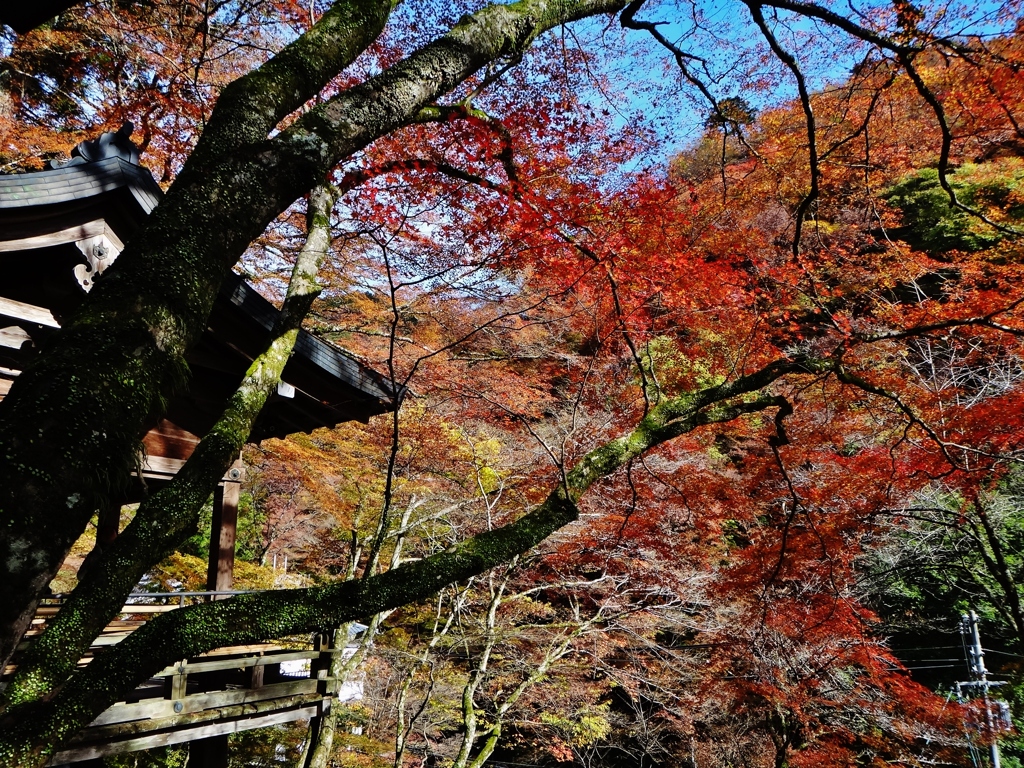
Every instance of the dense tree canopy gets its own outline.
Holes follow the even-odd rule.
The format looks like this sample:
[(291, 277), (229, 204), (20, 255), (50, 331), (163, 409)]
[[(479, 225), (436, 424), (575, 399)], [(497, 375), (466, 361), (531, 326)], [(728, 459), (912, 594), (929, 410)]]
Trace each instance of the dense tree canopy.
[[(0, 763), (38, 765), (97, 714), (170, 661), (222, 646), (320, 630), (403, 607), (412, 617), (442, 588), (435, 617), (482, 605), (480, 638), (462, 685), (460, 761), (499, 737), (512, 708), (542, 702), (489, 676), (524, 681), (522, 669), (487, 662), (500, 642), (499, 617), (535, 627), (518, 642), (549, 665), (570, 655), (592, 628), (608, 628), (595, 650), (638, 718), (672, 730), (672, 739), (628, 742), (673, 764), (723, 738), (737, 749), (723, 763), (769, 747), (775, 765), (957, 761), (957, 714), (907, 677), (882, 642), (872, 610), (893, 596), (866, 595), (867, 550), (885, 550), (933, 498), (931, 525), (972, 529), (975, 561), (995, 563), (975, 586), (1002, 595), (1007, 626), (1021, 633), (1014, 560), (999, 566), (999, 547), (1020, 537), (985, 528), (989, 500), (1021, 453), (1020, 182), (1023, 172), (1018, 6), (875, 4), (862, 8), (788, 0), (726, 3), (529, 0), (506, 4), (379, 1), (170, 3), (90, 2), (22, 35), (8, 34), (0, 79), (0, 166), (23, 170), (128, 117), (138, 126), (144, 160), (166, 187), (166, 198), (0, 405), (0, 658), (9, 659), (49, 582), (97, 509), (126, 484), (138, 460), (140, 434), (188, 379), (184, 355), (202, 332), (221, 281), (232, 268), (247, 271), (284, 304), (275, 337), (177, 479), (144, 501), (0, 694)], [(203, 504), (240, 449), (280, 373), (312, 304), (309, 326), (345, 345), (415, 394), (402, 413), (357, 435), (341, 430), (267, 448), (266, 505), (302, 504), (333, 520), (304, 545), (318, 585), (256, 593), (166, 614), (78, 671), (75, 662), (141, 577), (195, 533)], [(568, 695), (555, 708), (578, 710), (576, 720), (547, 716), (566, 757), (603, 739), (602, 711)], [(409, 681), (445, 643), (423, 640)], [(477, 722), (473, 702), (493, 693), (488, 722)], [(700, 711), (713, 690), (718, 712)]]

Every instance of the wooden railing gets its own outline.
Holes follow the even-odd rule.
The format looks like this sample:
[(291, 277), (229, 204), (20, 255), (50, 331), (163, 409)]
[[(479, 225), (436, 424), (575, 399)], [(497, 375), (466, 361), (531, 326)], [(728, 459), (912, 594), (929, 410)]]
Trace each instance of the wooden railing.
[[(259, 644), (221, 648), (194, 658), (182, 659), (157, 673), (128, 697), (107, 709), (49, 763), (55, 765), (198, 739), (319, 716), (326, 711), (337, 692), (337, 682), (328, 678), (331, 658), (346, 649), (330, 647), (326, 637), (317, 636), (304, 641)], [(192, 592), (132, 595), (117, 620), (111, 622), (97, 638), (79, 665), (89, 664), (94, 653), (123, 639), (154, 615), (193, 603), (238, 592)], [(44, 629), (47, 621), (58, 612), (62, 599), (53, 598), (41, 605), (22, 648)], [(16, 668), (17, 654), (12, 665), (6, 669), (0, 681), (8, 679)]]

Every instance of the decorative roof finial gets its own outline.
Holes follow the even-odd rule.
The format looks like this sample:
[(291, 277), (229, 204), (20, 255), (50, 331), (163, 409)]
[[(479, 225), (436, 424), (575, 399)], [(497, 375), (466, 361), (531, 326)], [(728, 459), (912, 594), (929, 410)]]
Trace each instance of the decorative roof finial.
[(57, 168), (91, 162), (95, 162), (113, 157), (117, 157), (134, 165), (138, 165), (140, 154), (135, 144), (131, 141), (130, 137), (134, 129), (133, 123), (126, 120), (117, 132), (105, 132), (95, 139), (82, 142), (71, 151), (71, 160), (66, 162), (50, 161), (51, 168)]

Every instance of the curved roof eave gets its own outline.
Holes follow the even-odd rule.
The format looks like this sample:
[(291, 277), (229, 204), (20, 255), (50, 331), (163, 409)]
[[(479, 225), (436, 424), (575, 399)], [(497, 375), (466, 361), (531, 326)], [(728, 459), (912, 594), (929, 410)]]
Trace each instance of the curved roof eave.
[[(30, 227), (52, 228), (54, 219), (70, 206), (87, 206), (87, 210), (93, 210), (92, 201), (106, 206), (110, 194), (126, 188), (143, 216), (128, 215), (130, 219), (142, 218), (156, 208), (164, 193), (146, 168), (115, 155), (87, 161), (80, 157), (58, 168), (19, 174), (0, 174), (0, 212), (19, 218), (19, 210), (27, 214), (34, 208), (48, 211), (46, 216)], [(337, 347), (303, 331), (297, 341), (295, 353), (333, 377), (360, 392), (367, 402), (377, 402), (372, 411), (386, 412), (395, 401), (402, 401), (405, 387), (393, 388), (387, 378), (367, 367)], [(235, 305), (266, 330), (272, 328), (277, 309), (240, 277), (230, 274), (221, 291), (222, 298)]]

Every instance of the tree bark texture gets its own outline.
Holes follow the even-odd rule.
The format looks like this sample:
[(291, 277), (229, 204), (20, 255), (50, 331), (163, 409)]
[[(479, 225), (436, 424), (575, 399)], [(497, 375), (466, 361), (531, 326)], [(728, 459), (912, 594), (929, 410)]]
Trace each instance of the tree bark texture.
[(381, 33), (393, 2), (350, 0), (336, 3), (312, 29), (258, 69), (227, 87), (203, 137), (166, 197), (47, 350), (17, 380), (0, 409), (0, 660), (7, 660), (27, 626), (41, 594), (92, 515), (121, 492), (138, 463), (140, 435), (187, 382), (186, 351), (199, 338), (224, 275), (265, 226), (345, 159), (381, 136), (414, 121), (420, 112), (488, 63), (523, 52), (539, 34), (559, 24), (623, 8), (623, 0), (526, 0), (510, 5), (493, 5), (463, 19), (446, 35), (420, 49), (384, 72), (316, 106), (273, 138), (267, 138), (281, 120), (307, 101)]
[(466, 540), (444, 552), (359, 580), (350, 580), (323, 587), (254, 593), (181, 609), (157, 617), (78, 671), (51, 700), (36, 700), (16, 708), (0, 724), (0, 765), (41, 766), (50, 754), (97, 715), (169, 663), (225, 645), (254, 643), (271, 638), (317, 631), (326, 632), (346, 622), (426, 598), (443, 586), (472, 577), (522, 554), (577, 518), (577, 501), (591, 485), (656, 446), (706, 424), (733, 420), (741, 415), (775, 407), (786, 413), (789, 404), (779, 396), (749, 396), (785, 374), (807, 371), (806, 363), (779, 363), (736, 381), (667, 400), (655, 407), (631, 433), (589, 452), (565, 477), (542, 504), (514, 522)]
[(28, 4), (6, 4), (0, 12), (0, 23), (6, 24), (20, 34), (24, 34), (41, 25), (65, 11), (81, 2), (81, 0), (39, 0), (39, 2)]

